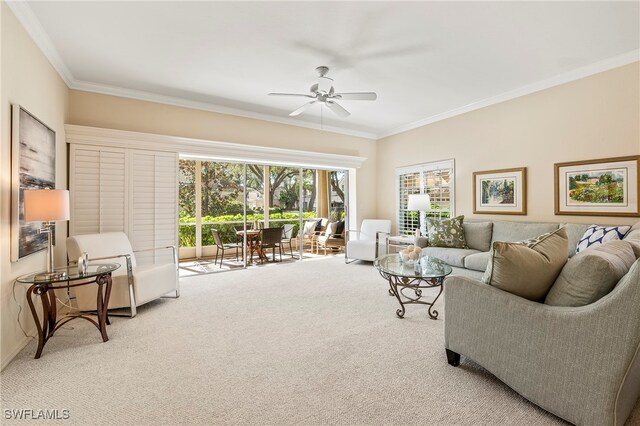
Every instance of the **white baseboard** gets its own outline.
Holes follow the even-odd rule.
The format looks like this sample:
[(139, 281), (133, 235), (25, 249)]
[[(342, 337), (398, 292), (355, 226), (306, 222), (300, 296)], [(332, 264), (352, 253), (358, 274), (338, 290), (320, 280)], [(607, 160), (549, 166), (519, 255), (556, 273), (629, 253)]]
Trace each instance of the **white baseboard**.
[[(9, 353), (9, 355), (2, 360), (0, 367), (0, 371), (4, 370), (6, 366), (10, 364), (10, 363), (26, 346), (30, 341), (35, 339), (32, 337), (28, 337), (24, 336), (22, 340), (18, 343), (15, 349)], [(26, 334), (33, 335), (37, 335), (37, 332), (35, 326), (28, 330)]]

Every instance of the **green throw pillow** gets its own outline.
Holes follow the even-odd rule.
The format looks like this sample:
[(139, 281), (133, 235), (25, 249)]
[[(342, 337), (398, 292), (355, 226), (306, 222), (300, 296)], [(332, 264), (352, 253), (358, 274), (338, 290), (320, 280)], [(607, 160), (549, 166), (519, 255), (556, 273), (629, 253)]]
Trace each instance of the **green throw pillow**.
[(568, 239), (565, 227), (544, 235), (520, 242), (511, 242), (493, 241), (490, 253), (490, 260), (482, 280), (485, 283), (524, 298), (534, 301), (538, 301), (545, 297), (567, 261)]
[(464, 232), (463, 223), (464, 216), (463, 215), (454, 218), (441, 220), (433, 218), (427, 218), (427, 235), (429, 243), (429, 246), (437, 247), (460, 248), (467, 248)]

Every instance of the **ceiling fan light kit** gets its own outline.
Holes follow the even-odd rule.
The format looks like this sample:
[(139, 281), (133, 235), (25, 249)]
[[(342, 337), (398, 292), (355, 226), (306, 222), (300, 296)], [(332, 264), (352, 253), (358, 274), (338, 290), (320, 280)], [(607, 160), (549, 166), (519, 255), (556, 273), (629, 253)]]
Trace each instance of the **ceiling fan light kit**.
[(347, 110), (336, 102), (336, 100), (364, 100), (373, 101), (377, 99), (377, 93), (371, 92), (335, 93), (333, 85), (334, 80), (326, 76), (329, 70), (327, 66), (320, 66), (315, 69), (318, 75), (318, 82), (314, 84), (310, 87), (310, 94), (278, 93), (269, 93), (270, 96), (306, 97), (314, 100), (306, 103), (288, 115), (293, 116), (298, 116), (316, 103), (320, 103), (325, 105), (333, 112), (341, 118), (347, 118), (350, 114)]

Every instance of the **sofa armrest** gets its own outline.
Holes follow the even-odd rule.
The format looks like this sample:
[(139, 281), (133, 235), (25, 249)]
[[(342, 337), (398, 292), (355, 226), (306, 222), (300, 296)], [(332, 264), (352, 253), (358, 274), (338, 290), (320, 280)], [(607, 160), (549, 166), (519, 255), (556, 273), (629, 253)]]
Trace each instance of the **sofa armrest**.
[[(615, 417), (621, 390), (632, 367), (637, 364), (640, 341), (640, 269), (637, 263), (630, 273), (637, 278), (622, 282), (611, 293), (591, 305), (579, 307), (556, 307), (530, 301), (472, 279), (460, 276), (452, 276), (445, 281), (445, 347), (473, 359), (526, 398), (548, 410), (574, 423), (583, 424), (611, 424), (610, 416)], [(640, 382), (629, 386), (637, 399)]]

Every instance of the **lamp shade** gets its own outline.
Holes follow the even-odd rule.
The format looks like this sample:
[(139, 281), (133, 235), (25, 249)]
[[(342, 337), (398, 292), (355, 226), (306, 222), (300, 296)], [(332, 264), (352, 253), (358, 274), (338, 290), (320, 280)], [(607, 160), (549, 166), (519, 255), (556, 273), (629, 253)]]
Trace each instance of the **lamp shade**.
[(24, 213), (25, 221), (29, 222), (34, 221), (48, 221), (69, 220), (70, 216), (69, 197), (69, 190), (45, 189), (32, 189), (30, 190), (24, 190)]
[(430, 210), (431, 205), (430, 202), (430, 198), (428, 194), (410, 194), (408, 197), (407, 210), (414, 211), (425, 211)]

